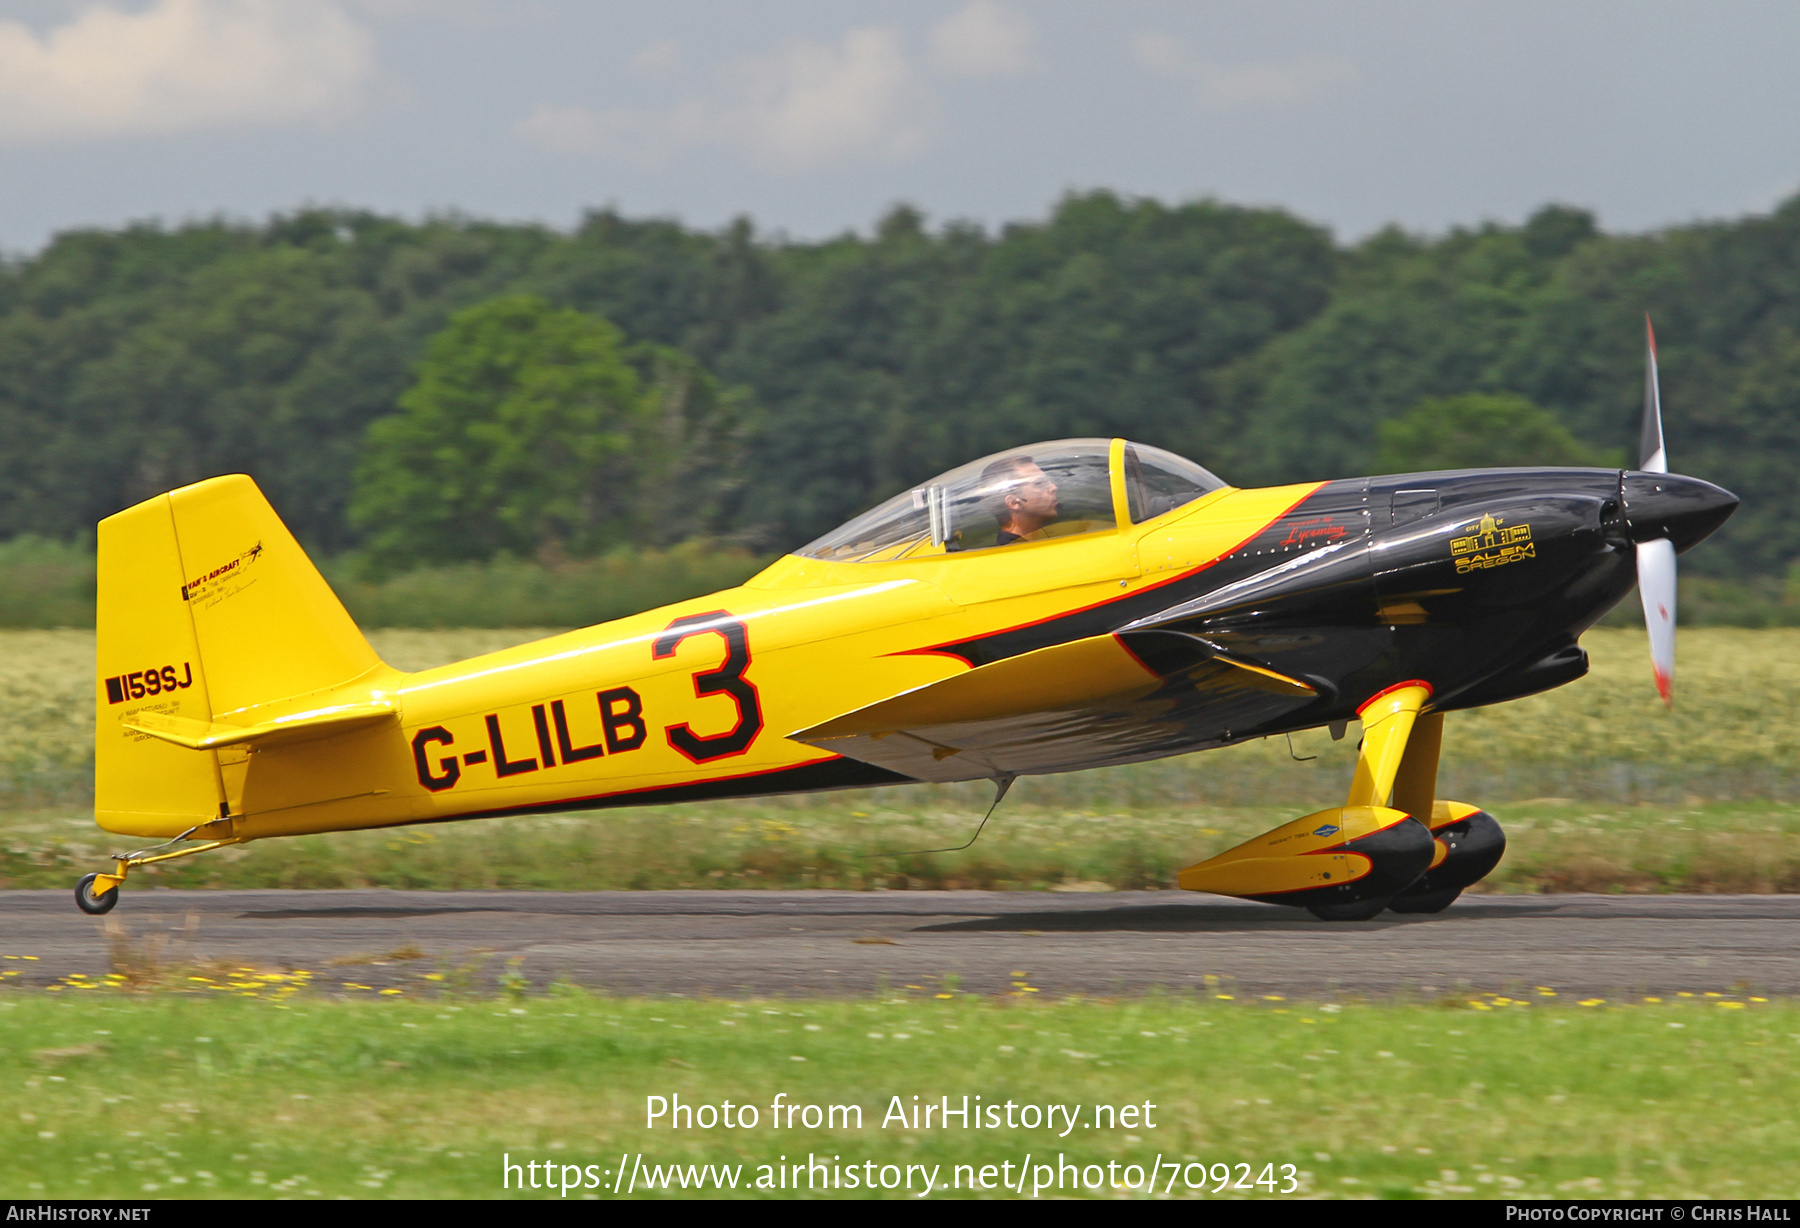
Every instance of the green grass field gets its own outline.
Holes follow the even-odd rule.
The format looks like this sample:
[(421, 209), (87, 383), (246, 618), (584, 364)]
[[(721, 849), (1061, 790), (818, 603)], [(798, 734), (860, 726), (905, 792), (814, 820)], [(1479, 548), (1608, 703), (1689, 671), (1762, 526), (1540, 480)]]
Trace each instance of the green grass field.
[[(1443, 779), (1449, 794), (1497, 802), (1549, 796), (1619, 803), (1761, 798), (1800, 801), (1800, 724), (1786, 718), (1800, 703), (1800, 629), (1687, 629), (1681, 635), (1675, 712), (1665, 712), (1654, 696), (1642, 631), (1600, 628), (1584, 637), (1594, 665), (1588, 678), (1539, 696), (1453, 716), (1447, 726)], [(90, 789), (94, 645), (92, 631), (0, 631), (0, 802), (80, 804)], [(1319, 730), (1294, 739), (1299, 754), (1321, 756), (1311, 765), (1293, 764), (1283, 738), (1118, 770), (1034, 779), (1037, 795), (1049, 805), (1299, 804), (1337, 794), (1354, 752), (1355, 736), (1335, 745)], [(378, 630), (369, 637), (385, 659), (404, 669), (440, 664), (548, 634), (544, 629), (440, 631)]]
[[(989, 797), (974, 791), (888, 792), (740, 806), (727, 803), (503, 820), (270, 841), (134, 871), (133, 890), (153, 885), (190, 888), (238, 887), (587, 890), (728, 887), (739, 888), (1154, 889), (1171, 887), (1177, 870), (1299, 814), (1276, 806), (1071, 808), (1033, 803), (1023, 784), (968, 852), (890, 856), (892, 852), (961, 844), (973, 830)], [(1494, 805), (1511, 841), (1505, 860), (1478, 891), (1789, 892), (1800, 890), (1800, 808), (1764, 801), (1666, 807), (1650, 805), (1615, 807), (1553, 799)], [(67, 888), (119, 845), (83, 815), (56, 811), (0, 814), (0, 882), (13, 887)]]
[[(1355, 752), (1356, 731), (1336, 744), (1322, 731), (1271, 740), (1161, 762), (1021, 781), (978, 844), (965, 854), (895, 855), (964, 841), (992, 796), (985, 785), (916, 786), (809, 796), (503, 820), (269, 842), (141, 871), (146, 881), (188, 887), (638, 888), (740, 886), (1043, 888), (1081, 884), (1143, 889), (1170, 885), (1177, 869), (1296, 815), (1340, 801)], [(1641, 632), (1599, 629), (1585, 639), (1595, 663), (1589, 678), (1539, 697), (1450, 717), (1441, 792), (1491, 808), (1512, 835), (1508, 858), (1483, 886), (1488, 890), (1789, 891), (1800, 889), (1800, 728), (1785, 715), (1800, 706), (1800, 630), (1698, 629), (1682, 633), (1677, 710), (1666, 713), (1653, 695)], [(0, 886), (67, 886), (117, 845), (90, 822), (92, 633), (65, 631), (0, 631), (0, 734), (9, 756), (0, 766)], [(456, 659), (542, 634), (527, 630), (387, 631), (371, 636), (384, 658), (409, 669)]]
[[(739, 1001), (615, 999), (564, 991), (479, 1001), (452, 997), (325, 1000), (276, 988), (142, 995), (102, 989), (0, 995), (3, 1197), (502, 1197), (502, 1158), (595, 1169), (601, 1183), (628, 1153), (648, 1166), (741, 1165), (740, 1186), (753, 1188), (759, 1167), (819, 1154), (843, 1165), (921, 1165), (938, 1172), (937, 1196), (964, 1193), (983, 1165), (1030, 1164), (1024, 1192), (1053, 1178), (1036, 1164), (1117, 1165), (1099, 1189), (1063, 1187), (1062, 1196), (1136, 1193), (1160, 1156), (1158, 1193), (1213, 1197), (1268, 1196), (1269, 1187), (1213, 1190), (1221, 1164), (1233, 1183), (1291, 1163), (1293, 1193), (1328, 1197), (1793, 1197), (1800, 1193), (1800, 1006), (1724, 996), (1626, 1002), (1566, 1001), (1534, 990), (1433, 1003), (1306, 1003), (1214, 997), (1038, 1001), (1024, 971), (1013, 996), (996, 1000), (902, 988), (872, 1000)], [(968, 1130), (882, 1120), (890, 1109), (969, 1096), (986, 1105), (1080, 1105), (1077, 1126)], [(648, 1096), (759, 1107), (755, 1128), (646, 1128)], [(770, 1128), (776, 1094), (795, 1104), (861, 1106), (861, 1126)], [(1148, 1104), (1150, 1125), (1093, 1125), (1093, 1107)], [(640, 1169), (637, 1194), (661, 1193)], [(567, 1196), (613, 1196), (602, 1184)]]

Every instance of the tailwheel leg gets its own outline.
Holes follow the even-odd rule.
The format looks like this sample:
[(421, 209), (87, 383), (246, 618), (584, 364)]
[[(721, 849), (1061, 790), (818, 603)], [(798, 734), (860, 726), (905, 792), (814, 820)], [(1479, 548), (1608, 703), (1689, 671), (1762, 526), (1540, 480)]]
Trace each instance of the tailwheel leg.
[[(1430, 866), (1436, 846), (1430, 830), (1393, 798), (1408, 755), (1409, 740), (1431, 691), (1423, 681), (1398, 685), (1373, 698), (1360, 711), (1365, 735), (1346, 804), (1293, 821), (1179, 873), (1179, 887), (1307, 908), (1321, 920), (1348, 921), (1373, 919)], [(1427, 741), (1442, 729), (1427, 717)], [(1436, 744), (1429, 746), (1434, 780)]]
[[(76, 903), (82, 912), (92, 915), (101, 915), (110, 911), (118, 902), (120, 890), (132, 867), (184, 857), (243, 842), (240, 837), (230, 836), (167, 852), (161, 851), (188, 839), (203, 828), (193, 827), (163, 844), (129, 853), (115, 855), (113, 872), (89, 873), (79, 881), (74, 891)], [(208, 824), (204, 827), (229, 829), (229, 820), (222, 820), (217, 824)]]

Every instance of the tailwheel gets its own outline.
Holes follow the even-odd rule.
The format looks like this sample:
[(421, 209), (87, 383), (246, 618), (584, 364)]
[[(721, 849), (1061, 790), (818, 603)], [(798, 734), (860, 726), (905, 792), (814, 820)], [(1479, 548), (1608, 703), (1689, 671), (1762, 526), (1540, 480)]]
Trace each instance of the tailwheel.
[[(244, 841), (232, 833), (217, 839), (204, 839), (214, 831), (230, 832), (231, 824), (227, 818), (216, 823), (190, 828), (161, 845), (113, 856), (114, 870), (109, 873), (91, 873), (81, 879), (75, 889), (76, 903), (83, 913), (99, 916), (110, 911), (118, 902), (121, 887), (132, 867), (185, 857)], [(205, 842), (189, 843), (191, 837)], [(185, 843), (186, 847), (164, 851)]]
[(85, 913), (92, 915), (101, 915), (107, 913), (117, 904), (120, 893), (117, 883), (102, 891), (96, 892), (94, 888), (100, 875), (96, 873), (90, 873), (81, 879), (75, 889), (75, 897), (79, 908)]

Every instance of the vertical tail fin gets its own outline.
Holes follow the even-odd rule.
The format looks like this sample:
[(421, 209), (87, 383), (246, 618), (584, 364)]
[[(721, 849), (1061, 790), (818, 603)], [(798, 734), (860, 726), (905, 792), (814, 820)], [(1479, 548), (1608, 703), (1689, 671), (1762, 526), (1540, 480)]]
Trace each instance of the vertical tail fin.
[(279, 705), (333, 690), (383, 667), (331, 589), (250, 478), (238, 475), (211, 479), (149, 500), (101, 521), (98, 532), (96, 818), (108, 831), (166, 837), (237, 811), (248, 752), (241, 749), (191, 750), (124, 727), (121, 718), (150, 713), (197, 722), (251, 725)]

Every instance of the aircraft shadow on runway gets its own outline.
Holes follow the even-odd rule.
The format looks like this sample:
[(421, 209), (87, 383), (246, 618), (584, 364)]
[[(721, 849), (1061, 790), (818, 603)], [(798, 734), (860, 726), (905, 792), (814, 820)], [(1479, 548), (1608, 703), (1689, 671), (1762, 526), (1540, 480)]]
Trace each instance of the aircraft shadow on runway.
[(559, 908), (541, 910), (514, 901), (430, 907), (359, 905), (249, 909), (237, 914), (241, 920), (300, 921), (375, 919), (400, 920), (471, 914), (560, 917), (626, 918), (681, 917), (689, 918), (864, 917), (895, 925), (914, 919), (930, 923), (905, 927), (920, 933), (993, 932), (1234, 932), (1312, 930), (1352, 933), (1415, 925), (1517, 920), (1560, 915), (1569, 919), (1793, 922), (1800, 919), (1793, 907), (1745, 907), (1742, 900), (1723, 901), (1717, 897), (1676, 902), (1647, 896), (1637, 908), (1610, 897), (1601, 911), (1582, 899), (1551, 896), (1529, 904), (1515, 896), (1504, 900), (1466, 897), (1443, 913), (1432, 915), (1383, 914), (1372, 922), (1319, 922), (1301, 909), (1227, 900), (1097, 907), (1089, 901), (1019, 912), (989, 912), (963, 898), (914, 910), (894, 910), (891, 895), (871, 895), (866, 908), (839, 898), (826, 905), (785, 912), (778, 892), (769, 901), (751, 903), (738, 894), (707, 908), (705, 901), (684, 897), (680, 907), (645, 909), (635, 899), (627, 906), (570, 907), (572, 901), (558, 900)]
[(1357, 923), (1321, 922), (1302, 910), (1266, 905), (1196, 903), (1005, 914), (915, 927), (913, 932), (1022, 931), (1102, 932), (1106, 931), (1233, 932), (1306, 929), (1350, 933), (1387, 929), (1396, 926), (1532, 916), (1557, 911), (1557, 905), (1549, 904), (1539, 907), (1460, 905), (1447, 912), (1431, 916), (1403, 916), (1387, 912), (1374, 921)]
[(401, 908), (365, 906), (328, 908), (259, 910), (242, 912), (236, 918), (242, 920), (306, 920), (366, 918), (377, 919), (403, 919), (484, 912), (509, 911), (486, 907)]

